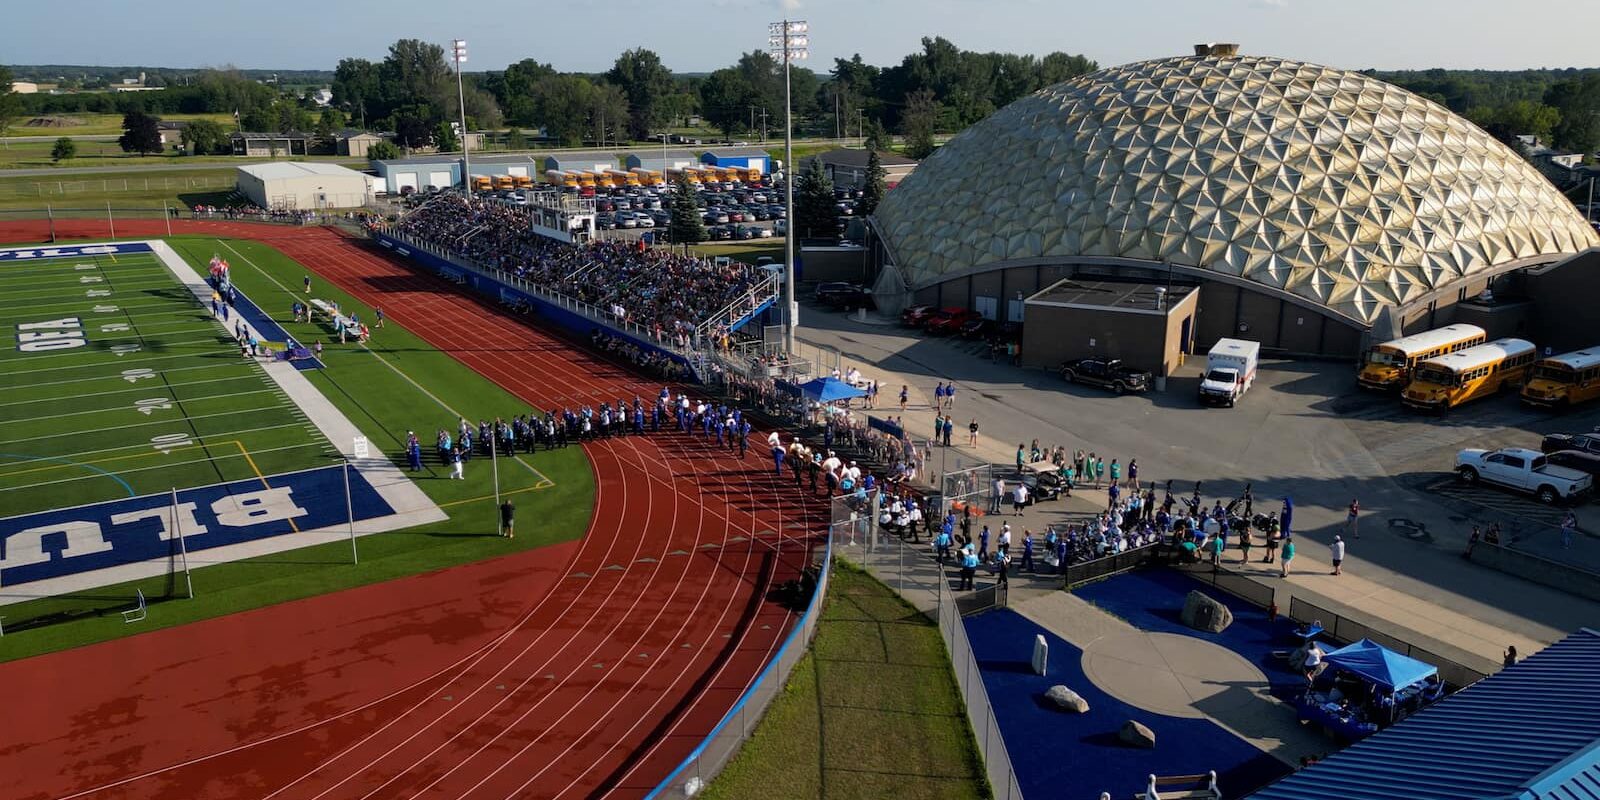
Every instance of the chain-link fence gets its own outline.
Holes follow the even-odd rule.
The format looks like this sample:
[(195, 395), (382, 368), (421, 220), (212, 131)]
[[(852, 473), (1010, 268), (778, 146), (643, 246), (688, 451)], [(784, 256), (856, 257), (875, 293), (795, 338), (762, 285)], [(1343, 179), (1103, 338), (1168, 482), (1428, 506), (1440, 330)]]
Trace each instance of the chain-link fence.
[(160, 192), (214, 192), (234, 189), (236, 182), (234, 175), (185, 177), (181, 176), (141, 177), (135, 174), (124, 178), (102, 178), (75, 180), (66, 179), (10, 180), (0, 183), (0, 200), (14, 200), (37, 197), (40, 201), (63, 200), (90, 195), (122, 194)]
[(988, 513), (995, 510), (993, 486), (996, 468), (991, 464), (982, 464), (945, 473), (940, 480), (941, 499), (945, 509), (959, 513), (969, 506), (977, 513)]

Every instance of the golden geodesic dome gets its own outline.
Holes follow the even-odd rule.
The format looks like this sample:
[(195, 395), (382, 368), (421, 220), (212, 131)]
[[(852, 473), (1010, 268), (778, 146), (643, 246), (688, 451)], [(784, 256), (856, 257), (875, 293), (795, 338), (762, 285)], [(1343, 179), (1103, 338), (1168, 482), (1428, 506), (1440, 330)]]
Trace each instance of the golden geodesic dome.
[(1135, 63), (1095, 72), (1020, 99), (950, 140), (885, 197), (874, 218), (907, 284), (914, 289), (984, 267), (1092, 258), (1124, 258), (1190, 266), (1238, 277), (1314, 301), (1348, 317), (1371, 324), (1384, 306), (1401, 305), (1465, 277), (1511, 263), (1550, 260), (1597, 244), (1596, 234), (1568, 201), (1524, 159), (1468, 121), (1410, 92), (1363, 74), (1277, 58), (1194, 56)]

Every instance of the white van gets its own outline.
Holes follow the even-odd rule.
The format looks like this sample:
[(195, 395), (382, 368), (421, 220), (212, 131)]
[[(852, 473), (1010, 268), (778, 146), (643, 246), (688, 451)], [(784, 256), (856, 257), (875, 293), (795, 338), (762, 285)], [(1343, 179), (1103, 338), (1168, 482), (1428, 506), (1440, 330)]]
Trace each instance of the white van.
[(1252, 386), (1258, 367), (1260, 342), (1224, 338), (1218, 340), (1208, 353), (1207, 364), (1198, 392), (1200, 402), (1207, 404), (1223, 404), (1230, 407)]

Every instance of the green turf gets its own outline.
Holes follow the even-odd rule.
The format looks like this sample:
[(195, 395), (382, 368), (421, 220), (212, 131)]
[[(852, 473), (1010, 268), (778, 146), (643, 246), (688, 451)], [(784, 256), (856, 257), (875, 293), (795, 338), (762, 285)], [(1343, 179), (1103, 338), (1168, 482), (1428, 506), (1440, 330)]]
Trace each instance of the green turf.
[[(461, 564), (576, 538), (587, 526), (594, 498), (593, 474), (580, 448), (570, 448), (499, 460), (500, 488), (514, 497), (522, 523), (514, 540), (497, 538), (491, 472), (484, 458), (468, 462), (466, 481), (451, 481), (436, 462), (413, 476), (420, 488), (450, 515), (447, 521), (359, 539), (360, 566), (350, 565), (349, 543), (339, 542), (194, 570), (195, 600), (187, 600), (182, 577), (172, 566), (167, 575), (77, 594), (0, 607), (8, 633), (0, 643), (0, 660), (9, 660)], [(394, 323), (375, 331), (371, 345), (339, 344), (309, 324), (287, 325), (293, 334), (308, 340), (323, 336), (327, 369), (303, 373), (380, 448), (398, 462), (406, 430), (415, 430), (427, 445), (435, 428), (453, 427), (458, 413), (472, 420), (530, 411), (508, 393)], [(231, 261), (234, 284), (281, 322), (291, 296), (308, 270), (270, 247), (251, 242), (179, 237), (169, 241), (198, 270), (216, 253)], [(126, 608), (137, 587), (154, 599), (146, 622), (126, 626), (117, 611)], [(341, 307), (372, 320), (371, 310), (316, 277), (316, 297), (341, 303)], [(57, 505), (75, 505), (64, 496)]]
[[(255, 361), (244, 358), (225, 330), (151, 253), (10, 263), (0, 277), (0, 436), (6, 443), (0, 455), (0, 501), (12, 515), (153, 493), (167, 489), (227, 482), (326, 465), (334, 450)], [(33, 353), (19, 352), (19, 324), (78, 319), (87, 342), (80, 348)]]
[(848, 563), (837, 561), (812, 650), (796, 665), (782, 694), (774, 700), (749, 740), (702, 796), (707, 800), (759, 797), (771, 800), (790, 798), (885, 798), (942, 799), (989, 797), (989, 790), (944, 647), (935, 625), (884, 585)]

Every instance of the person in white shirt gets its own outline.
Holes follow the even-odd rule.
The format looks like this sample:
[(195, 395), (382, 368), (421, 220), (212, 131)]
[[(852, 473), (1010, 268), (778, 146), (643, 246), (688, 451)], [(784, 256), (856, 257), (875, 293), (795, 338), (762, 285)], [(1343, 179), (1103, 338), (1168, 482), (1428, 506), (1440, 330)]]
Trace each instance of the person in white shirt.
[(1006, 526), (1001, 529), (997, 542), (997, 550), (1002, 554), (1007, 553), (1011, 540), (1011, 534), (1009, 526)]
[(1020, 516), (1023, 512), (1023, 508), (1027, 505), (1028, 493), (1026, 485), (1019, 481), (1013, 492), (1013, 500), (1014, 514)]
[(1342, 565), (1345, 555), (1346, 545), (1340, 535), (1335, 535), (1332, 543), (1330, 547), (1330, 551), (1333, 568), (1332, 575), (1338, 575), (1342, 574)]
[(997, 514), (1000, 512), (1002, 504), (1006, 495), (1006, 484), (1004, 479), (998, 477), (994, 480), (990, 508), (988, 513)]
[(769, 447), (777, 447), (781, 446), (781, 437), (777, 431), (773, 431), (768, 436), (767, 440)]
[(840, 459), (835, 455), (833, 451), (829, 451), (827, 457), (822, 463), (822, 467), (825, 472), (836, 475), (842, 463)]

